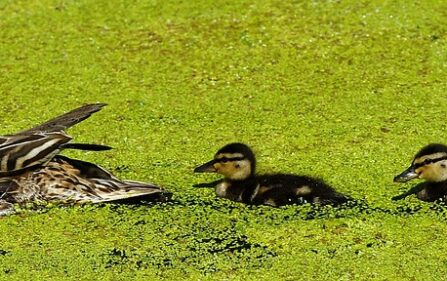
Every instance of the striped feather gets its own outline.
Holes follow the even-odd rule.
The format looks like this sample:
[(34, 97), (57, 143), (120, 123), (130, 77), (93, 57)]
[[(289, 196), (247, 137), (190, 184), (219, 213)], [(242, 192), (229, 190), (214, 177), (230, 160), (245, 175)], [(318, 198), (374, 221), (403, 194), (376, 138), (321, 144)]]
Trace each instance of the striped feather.
[(149, 198), (153, 195), (157, 196), (161, 195), (165, 196), (169, 196), (169, 193), (160, 189), (160, 187), (154, 185), (149, 183), (145, 183), (133, 181), (109, 180), (96, 179), (92, 182), (94, 182), (96, 186), (96, 191), (100, 198), (94, 203), (104, 202), (123, 201), (127, 199), (131, 199), (140, 198), (144, 199)]
[(50, 120), (40, 125), (13, 135), (0, 136), (0, 176), (8, 176), (37, 165), (44, 165), (62, 150), (68, 148), (72, 149), (91, 150), (97, 151), (110, 149), (110, 147), (101, 145), (89, 144), (70, 144), (71, 138), (65, 134), (64, 130), (84, 120), (107, 104), (102, 103), (85, 105)]
[(64, 133), (49, 133), (51, 134), (40, 135), (22, 136), (19, 138), (5, 142), (0, 147), (0, 173), (9, 173), (25, 169), (32, 166), (45, 164), (60, 152), (60, 147), (72, 139)]

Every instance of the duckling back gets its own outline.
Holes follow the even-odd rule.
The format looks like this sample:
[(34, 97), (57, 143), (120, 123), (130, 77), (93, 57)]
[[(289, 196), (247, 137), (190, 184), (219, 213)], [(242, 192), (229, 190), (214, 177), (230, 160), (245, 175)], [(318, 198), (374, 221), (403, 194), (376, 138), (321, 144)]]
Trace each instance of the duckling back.
[(323, 205), (332, 204), (330, 205), (335, 205), (347, 202), (349, 198), (341, 193), (338, 192), (322, 180), (317, 179), (306, 176), (301, 176), (286, 174), (276, 174), (272, 175), (264, 175), (258, 176), (259, 187), (258, 194), (254, 197), (254, 201), (269, 205), (276, 206), (298, 203), (317, 203)]
[(216, 193), (219, 197), (228, 199), (234, 201), (257, 205), (267, 205), (275, 207), (292, 204), (315, 203), (322, 205), (328, 205), (326, 204), (337, 205), (347, 202), (350, 198), (338, 192), (324, 182), (310, 177), (285, 174), (274, 174), (272, 175), (263, 175), (257, 176), (241, 181), (223, 181), (216, 186)]

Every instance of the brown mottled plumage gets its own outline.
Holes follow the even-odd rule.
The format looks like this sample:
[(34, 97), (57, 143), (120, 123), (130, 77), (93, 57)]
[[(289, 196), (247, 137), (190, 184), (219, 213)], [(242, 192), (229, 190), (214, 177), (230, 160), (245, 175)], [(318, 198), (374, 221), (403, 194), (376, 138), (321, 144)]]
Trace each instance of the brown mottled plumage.
[(58, 155), (51, 160), (47, 165), (39, 167), (14, 176), (0, 178), (3, 195), (2, 199), (12, 203), (41, 202), (67, 203), (70, 204), (95, 203), (124, 200), (132, 198), (141, 197), (141, 199), (164, 199), (169, 193), (152, 184), (134, 181), (127, 181), (118, 179), (108, 172), (100, 167), (88, 162), (73, 159)]
[(0, 136), (0, 175), (9, 175), (33, 166), (43, 165), (49, 161), (63, 149), (69, 148), (87, 150), (108, 150), (112, 148), (103, 145), (89, 144), (80, 144), (70, 143), (71, 139), (64, 131), (70, 127), (84, 120), (107, 104), (102, 103), (86, 105), (59, 116), (33, 128), (10, 135)]
[(91, 104), (79, 108), (62, 115), (33, 128), (14, 135), (0, 137), (0, 215), (12, 213), (12, 203), (43, 202), (48, 202), (70, 204), (75, 204), (109, 202), (133, 202), (143, 200), (154, 200), (163, 201), (170, 197), (170, 193), (153, 184), (119, 179), (95, 164), (58, 155), (62, 149), (69, 148), (88, 150), (103, 150), (111, 148), (104, 145), (68, 143), (72, 139), (65, 134), (64, 130), (87, 118), (93, 113), (98, 111), (106, 104)]

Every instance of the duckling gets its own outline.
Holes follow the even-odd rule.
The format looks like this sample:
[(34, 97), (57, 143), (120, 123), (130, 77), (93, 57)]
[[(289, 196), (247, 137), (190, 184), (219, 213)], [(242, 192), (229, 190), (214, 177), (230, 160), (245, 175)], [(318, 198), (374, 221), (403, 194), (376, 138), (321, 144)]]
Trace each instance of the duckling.
[(405, 193), (391, 198), (394, 200), (399, 200), (416, 193), (417, 198), (423, 201), (431, 202), (440, 199), (447, 200), (447, 146), (442, 144), (435, 144), (430, 144), (422, 148), (415, 156), (411, 164), (411, 166), (400, 174), (394, 177), (394, 182), (403, 183), (417, 178), (425, 180), (424, 182), (418, 184)]
[(256, 205), (267, 205), (275, 207), (289, 204), (318, 203), (323, 205), (328, 204), (338, 204), (346, 202), (350, 199), (342, 194), (334, 190), (331, 186), (320, 180), (306, 176), (302, 176), (287, 174), (277, 174), (255, 175), (256, 160), (253, 152), (247, 145), (240, 143), (231, 143), (218, 150), (214, 157), (214, 159), (194, 169), (194, 172), (199, 173), (207, 172), (216, 173), (223, 175), (225, 179), (215, 182), (215, 191), (218, 197), (228, 199), (233, 201)]
[(100, 150), (111, 149), (107, 146), (87, 144), (78, 144), (68, 143), (71, 139), (63, 131), (71, 126), (84, 120), (93, 113), (101, 109), (105, 104), (94, 104), (81, 107), (26, 131), (4, 137), (0, 147), (0, 155), (2, 171), (0, 178), (0, 215), (13, 213), (13, 203), (44, 202), (67, 204), (76, 204), (110, 202), (134, 203), (143, 200), (150, 200), (164, 201), (171, 197), (170, 193), (151, 183), (145, 183), (136, 181), (120, 180), (104, 169), (95, 164), (62, 156), (58, 154), (62, 149), (69, 148), (92, 150)]

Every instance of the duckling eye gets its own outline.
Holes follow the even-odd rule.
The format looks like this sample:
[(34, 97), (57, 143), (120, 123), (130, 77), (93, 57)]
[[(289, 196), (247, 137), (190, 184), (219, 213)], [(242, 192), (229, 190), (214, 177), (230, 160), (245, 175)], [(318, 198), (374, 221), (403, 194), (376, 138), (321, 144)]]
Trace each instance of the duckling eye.
[(225, 157), (224, 157), (220, 159), (220, 162), (225, 163), (229, 161), (229, 159)]
[(430, 163), (431, 163), (430, 159), (425, 159), (422, 164), (425, 165), (429, 164)]
[(446, 168), (447, 167), (446, 164), (443, 163), (439, 165), (443, 168)]

